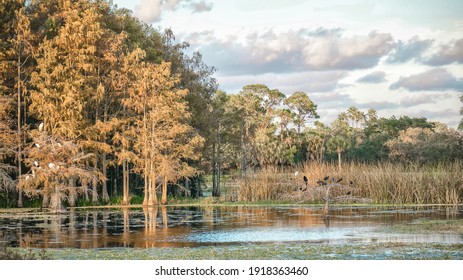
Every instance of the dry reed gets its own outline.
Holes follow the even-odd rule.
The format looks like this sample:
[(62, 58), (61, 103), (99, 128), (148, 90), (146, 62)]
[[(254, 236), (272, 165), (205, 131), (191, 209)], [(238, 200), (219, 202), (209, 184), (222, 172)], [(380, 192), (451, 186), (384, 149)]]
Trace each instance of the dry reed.
[[(419, 166), (388, 163), (366, 164), (352, 163), (344, 164), (342, 170), (338, 170), (336, 163), (309, 163), (297, 168), (289, 169), (278, 168), (261, 170), (253, 173), (249, 173), (238, 180), (237, 196), (239, 201), (289, 201), (298, 203), (309, 202), (319, 202), (323, 201), (322, 193), (317, 185), (317, 181), (327, 176), (338, 179), (343, 178), (339, 188), (333, 188), (331, 194), (334, 200), (344, 202), (366, 202), (394, 204), (442, 204), (455, 205), (463, 202), (463, 162), (457, 162), (433, 166)], [(303, 175), (307, 177), (309, 186), (306, 191)]]

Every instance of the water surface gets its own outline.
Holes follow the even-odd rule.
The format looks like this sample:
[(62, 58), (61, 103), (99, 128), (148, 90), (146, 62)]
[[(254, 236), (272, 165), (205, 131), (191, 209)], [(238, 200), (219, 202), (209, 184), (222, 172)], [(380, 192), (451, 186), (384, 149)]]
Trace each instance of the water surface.
[(228, 207), (178, 207), (168, 206), (151, 209), (97, 209), (87, 210), (69, 209), (67, 214), (54, 215), (44, 212), (0, 213), (0, 242), (17, 247), (48, 248), (98, 248), (131, 247), (143, 248), (160, 247), (178, 247), (223, 246), (241, 244), (298, 242), (329, 243), (366, 242), (414, 242), (463, 243), (463, 235), (447, 233), (407, 234), (394, 233), (388, 230), (391, 226), (409, 223), (424, 219), (434, 220), (455, 219), (463, 219), (463, 209), (454, 207), (336, 207), (332, 209), (329, 220), (324, 219), (320, 207), (248, 207), (244, 206)]

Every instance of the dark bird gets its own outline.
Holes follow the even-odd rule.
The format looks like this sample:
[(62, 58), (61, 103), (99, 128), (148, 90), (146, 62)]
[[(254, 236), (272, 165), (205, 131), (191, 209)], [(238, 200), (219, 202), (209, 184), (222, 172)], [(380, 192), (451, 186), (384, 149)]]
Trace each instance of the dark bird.
[(304, 180), (306, 187), (308, 184), (308, 179), (304, 174), (303, 179)]
[(353, 181), (348, 182), (352, 185), (353, 183)]
[(320, 186), (328, 185), (327, 184), (325, 181), (319, 180), (318, 179), (317, 184)]
[(329, 176), (326, 176), (326, 178), (325, 176), (323, 180), (325, 181), (329, 179)]
[(336, 183), (340, 183), (341, 182), (343, 178), (342, 177), (340, 178), (336, 181)]
[(351, 195), (351, 191), (349, 191), (345, 194), (348, 196), (350, 196)]

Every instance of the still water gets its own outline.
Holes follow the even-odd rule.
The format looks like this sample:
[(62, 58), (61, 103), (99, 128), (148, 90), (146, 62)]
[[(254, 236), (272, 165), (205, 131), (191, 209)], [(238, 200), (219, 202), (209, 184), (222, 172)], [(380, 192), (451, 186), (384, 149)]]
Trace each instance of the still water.
[(150, 209), (95, 209), (87, 210), (69, 209), (65, 215), (51, 215), (45, 212), (0, 213), (0, 242), (17, 247), (54, 248), (103, 248), (126, 247), (148, 248), (153, 247), (177, 247), (222, 246), (238, 244), (299, 242), (328, 243), (364, 242), (418, 242), (463, 243), (463, 235), (444, 233), (410, 234), (395, 233), (387, 229), (393, 225), (411, 223), (417, 220), (428, 219), (436, 220), (449, 219), (463, 219), (463, 209), (454, 207), (340, 207), (332, 209), (329, 220), (324, 219), (320, 207), (248, 207), (244, 206), (232, 207), (178, 207), (169, 206)]

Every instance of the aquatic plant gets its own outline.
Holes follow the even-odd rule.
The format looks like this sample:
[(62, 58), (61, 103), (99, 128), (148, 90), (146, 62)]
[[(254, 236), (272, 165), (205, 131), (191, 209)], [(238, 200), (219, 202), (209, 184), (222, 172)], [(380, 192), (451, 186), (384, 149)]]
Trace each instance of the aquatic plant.
[(50, 258), (45, 250), (41, 250), (41, 251), (37, 253), (31, 250), (32, 249), (27, 250), (16, 248), (12, 248), (8, 247), (4, 244), (0, 244), (0, 260), (46, 260), (50, 259)]

